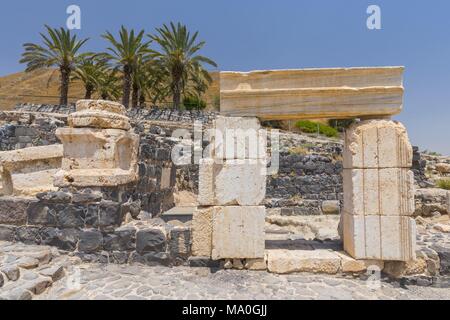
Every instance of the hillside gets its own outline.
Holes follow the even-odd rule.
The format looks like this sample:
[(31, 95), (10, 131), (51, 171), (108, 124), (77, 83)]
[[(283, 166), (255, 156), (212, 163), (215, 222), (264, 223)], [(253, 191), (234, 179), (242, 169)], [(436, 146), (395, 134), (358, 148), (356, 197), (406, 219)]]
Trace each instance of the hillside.
[[(57, 104), (59, 101), (59, 74), (53, 70), (48, 69), (46, 70), (41, 70), (28, 73), (22, 72), (0, 77), (0, 110), (12, 110), (16, 104), (21, 103), (48, 104)], [(211, 73), (214, 81), (207, 93), (205, 95), (205, 99), (209, 105), (213, 105), (216, 98), (219, 94), (219, 76), (217, 72)], [(73, 82), (70, 87), (69, 96), (69, 102), (74, 102), (84, 97), (84, 90), (81, 82)]]

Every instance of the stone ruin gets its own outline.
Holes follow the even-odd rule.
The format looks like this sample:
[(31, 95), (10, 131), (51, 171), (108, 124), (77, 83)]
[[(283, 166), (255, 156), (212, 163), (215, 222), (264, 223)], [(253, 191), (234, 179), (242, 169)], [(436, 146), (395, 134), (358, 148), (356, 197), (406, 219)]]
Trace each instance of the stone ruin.
[[(388, 68), (318, 69), (305, 70), (265, 71), (249, 73), (221, 72), (221, 116), (214, 116), (212, 123), (213, 134), (206, 141), (211, 147), (199, 162), (198, 207), (195, 211), (190, 226), (167, 224), (155, 218), (175, 206), (173, 195), (177, 171), (171, 160), (171, 151), (177, 142), (169, 139), (153, 141), (140, 131), (139, 125), (134, 133), (124, 107), (114, 102), (86, 100), (78, 101), (75, 113), (68, 114), (66, 127), (60, 125), (55, 134), (63, 144), (23, 149), (0, 153), (0, 164), (2, 168), (3, 194), (9, 196), (37, 195), (37, 198), (4, 198), (12, 212), (0, 221), (0, 240), (52, 245), (76, 255), (87, 261), (126, 263), (137, 262), (151, 264), (206, 266), (259, 270), (281, 273), (302, 272), (363, 272), (370, 266), (400, 265), (404, 270), (416, 259), (416, 236), (414, 192), (414, 176), (410, 169), (413, 163), (413, 151), (404, 126), (389, 119), (402, 110), (403, 96), (402, 67)], [(267, 151), (269, 143), (266, 130), (261, 127), (260, 120), (315, 119), (320, 118), (357, 118), (361, 119), (346, 130), (343, 154), (343, 209), (341, 213), (340, 233), (345, 253), (339, 247), (333, 252), (323, 246), (312, 245), (313, 250), (268, 249), (265, 232), (267, 209), (264, 204), (269, 176), (270, 156)], [(326, 200), (322, 205), (324, 211), (335, 211), (337, 199), (326, 208)]]
[(121, 105), (113, 102), (84, 100), (77, 103), (77, 112), (70, 114), (68, 120), (70, 128), (61, 128), (57, 130), (56, 135), (62, 141), (64, 148), (64, 155), (62, 163), (62, 170), (55, 175), (55, 187), (108, 187), (126, 185), (137, 180), (137, 163), (139, 143), (139, 136), (130, 131), (131, 127), (129, 119), (125, 114), (127, 110)]
[[(341, 220), (341, 235), (345, 251), (354, 258), (360, 260), (399, 261), (407, 262), (415, 259), (416, 241), (415, 221), (411, 217), (414, 212), (414, 179), (411, 171), (413, 151), (405, 129), (401, 124), (388, 119), (401, 111), (403, 101), (402, 68), (358, 68), (354, 69), (327, 69), (267, 71), (249, 73), (221, 72), (221, 111), (226, 117), (219, 117), (215, 122), (215, 129), (219, 132), (221, 145), (214, 141), (214, 150), (226, 150), (200, 162), (199, 201), (202, 206), (193, 216), (193, 254), (217, 259), (228, 259), (229, 263), (240, 265), (244, 261), (263, 265), (266, 258), (270, 271), (282, 273), (297, 271), (315, 271), (307, 266), (301, 269), (302, 257), (297, 257), (290, 252), (270, 251), (265, 257), (264, 226), (265, 208), (259, 206), (264, 197), (266, 185), (266, 154), (257, 153), (258, 157), (235, 156), (237, 152), (231, 152), (231, 157), (223, 156), (228, 150), (235, 151), (240, 145), (245, 152), (252, 144), (260, 150), (266, 150), (258, 137), (247, 143), (245, 134), (232, 134), (237, 129), (260, 131), (260, 124), (256, 117), (264, 120), (334, 118), (341, 119), (354, 117), (368, 119), (353, 125), (346, 132), (344, 151), (344, 208)], [(302, 262), (307, 264), (321, 257), (306, 254)]]

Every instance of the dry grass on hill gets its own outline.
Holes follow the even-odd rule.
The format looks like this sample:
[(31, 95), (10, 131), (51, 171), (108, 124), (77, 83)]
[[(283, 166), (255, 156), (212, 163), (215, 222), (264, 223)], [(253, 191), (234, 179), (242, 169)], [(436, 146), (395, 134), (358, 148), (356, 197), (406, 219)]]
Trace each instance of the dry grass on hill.
[[(0, 77), (0, 110), (11, 110), (19, 103), (50, 104), (57, 104), (59, 101), (59, 73), (47, 68), (46, 70), (40, 70), (28, 73), (22, 72)], [(219, 75), (215, 71), (212, 75), (214, 81), (205, 96), (208, 106), (213, 106), (215, 100), (219, 95)], [(71, 83), (69, 94), (69, 102), (71, 103), (83, 98), (84, 94), (83, 85), (77, 81)]]

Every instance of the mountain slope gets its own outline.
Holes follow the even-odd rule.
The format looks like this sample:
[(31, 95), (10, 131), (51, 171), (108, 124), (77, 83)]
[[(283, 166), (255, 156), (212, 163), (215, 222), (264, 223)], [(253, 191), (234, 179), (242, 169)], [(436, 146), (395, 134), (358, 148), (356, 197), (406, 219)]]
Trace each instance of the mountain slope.
[[(5, 76), (0, 78), (0, 110), (12, 110), (16, 104), (21, 103), (48, 104), (58, 104), (59, 100), (59, 73), (52, 69), (34, 71), (29, 73), (21, 72)], [(214, 80), (204, 98), (208, 103), (208, 105), (213, 105), (219, 94), (219, 76), (217, 72), (211, 73)], [(84, 89), (80, 82), (76, 81), (71, 83), (69, 94), (69, 102), (72, 103), (84, 97)]]

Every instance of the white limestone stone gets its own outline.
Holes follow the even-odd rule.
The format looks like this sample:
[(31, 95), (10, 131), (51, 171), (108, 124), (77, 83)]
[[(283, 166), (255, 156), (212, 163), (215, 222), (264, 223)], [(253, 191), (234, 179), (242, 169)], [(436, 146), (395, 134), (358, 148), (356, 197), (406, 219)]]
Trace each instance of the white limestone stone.
[(386, 169), (344, 169), (343, 173), (344, 185), (344, 212), (355, 215), (410, 216), (415, 212), (415, 203), (414, 198), (415, 192), (413, 172), (402, 168), (390, 168)]
[(404, 88), (402, 82), (403, 67), (388, 67), (384, 68), (343, 68), (321, 69), (287, 70), (267, 70), (247, 72), (220, 72), (221, 92), (221, 113), (230, 116), (256, 116), (265, 120), (315, 119), (326, 118), (353, 118), (361, 116), (388, 116), (400, 113), (402, 109)]
[(13, 195), (18, 196), (34, 196), (39, 193), (53, 191), (57, 191), (58, 188), (54, 187), (53, 182), (54, 176), (60, 169), (51, 169), (49, 170), (40, 170), (35, 172), (14, 174), (12, 176), (12, 181)]
[(114, 113), (122, 115), (126, 115), (126, 108), (121, 104), (116, 102), (103, 100), (78, 100), (76, 104), (76, 108), (77, 112), (86, 111), (94, 111), (107, 112)]
[(87, 127), (91, 128), (116, 129), (129, 130), (131, 127), (129, 119), (126, 115), (126, 110), (124, 106), (116, 102), (101, 100), (81, 100), (76, 103), (77, 112), (70, 114), (68, 118), (69, 126), (75, 128), (83, 128)]
[(40, 192), (50, 191), (54, 190), (53, 181), (53, 176), (61, 167), (63, 155), (63, 145), (49, 145), (51, 146), (34, 147), (17, 150), (1, 152), (0, 153), (1, 193), (5, 195), (14, 195), (33, 196)]
[(324, 274), (334, 274), (338, 273), (341, 267), (341, 259), (338, 254), (330, 251), (321, 249), (317, 250), (290, 250), (276, 249), (274, 250), (267, 250), (268, 264), (268, 270), (273, 273), (280, 274), (287, 274), (297, 272), (304, 272)]
[(346, 131), (345, 137), (344, 160), (344, 168), (350, 169), (359, 168), (363, 169), (372, 168), (410, 168), (412, 165), (412, 148), (405, 127), (400, 123), (392, 121), (382, 120), (369, 120), (351, 125)]
[(93, 128), (114, 129), (118, 129), (127, 130), (132, 129), (128, 117), (114, 113), (109, 112), (87, 111), (82, 111), (80, 112), (76, 112), (69, 115), (68, 120), (69, 126), (75, 128), (81, 128), (88, 127)]
[(161, 179), (160, 188), (162, 189), (166, 189), (171, 187), (172, 181), (172, 168), (168, 167), (164, 167), (162, 168)]
[(344, 213), (342, 221), (343, 223), (343, 238), (345, 251), (356, 259), (366, 259), (390, 261), (407, 261), (415, 259), (416, 237), (416, 227), (414, 219), (408, 217), (392, 216), (357, 216)]
[(119, 168), (114, 169), (77, 169), (68, 171), (62, 170), (58, 171), (54, 176), (54, 185), (58, 187), (114, 187), (128, 184), (136, 181), (138, 177), (136, 169), (123, 170)]
[(199, 208), (195, 211), (193, 215), (192, 226), (192, 252), (193, 256), (207, 257), (211, 257), (212, 251), (212, 247), (213, 217), (214, 207), (209, 207), (207, 208)]
[(261, 129), (261, 128), (258, 118), (246, 117), (225, 117), (219, 116), (214, 122), (214, 135), (213, 133), (214, 158), (222, 160), (247, 159), (265, 159), (267, 151), (267, 130)]
[(214, 205), (215, 201), (214, 168), (215, 167), (214, 160), (209, 158), (205, 158), (200, 160), (199, 167), (199, 191), (198, 200), (199, 204), (205, 206), (209, 206)]
[(211, 159), (203, 159), (200, 163), (199, 186), (199, 204), (206, 206), (222, 206), (231, 205), (254, 206), (260, 205), (265, 198), (267, 178), (267, 165), (265, 161), (261, 160), (227, 160), (222, 164), (217, 164)]
[(265, 221), (266, 209), (262, 206), (232, 206), (228, 207), (215, 207), (213, 214), (212, 252), (213, 260), (230, 259), (260, 259), (264, 258), (265, 242)]
[(265, 161), (255, 160), (227, 160), (216, 173), (215, 178), (215, 192), (216, 204), (221, 205), (230, 205), (237, 204), (243, 206), (251, 206), (260, 205), (265, 198), (267, 178), (267, 167)]
[(129, 118), (125, 116), (126, 110), (122, 105), (114, 102), (99, 100), (82, 100), (77, 103), (77, 112), (70, 115), (68, 120), (70, 128), (61, 128), (56, 131), (57, 137), (62, 141), (64, 148), (64, 154), (61, 171), (56, 174), (54, 180), (54, 185), (58, 187), (95, 187), (124, 185), (136, 181), (138, 176), (137, 171), (137, 161), (139, 145), (139, 136), (130, 131)]
[(245, 269), (256, 271), (262, 271), (267, 270), (267, 262), (265, 258), (263, 259), (246, 259), (245, 265)]
[(62, 170), (91, 169), (111, 169), (118, 168), (127, 170), (137, 163), (137, 159), (139, 136), (127, 131), (116, 129), (73, 128), (61, 128), (56, 131), (57, 137), (61, 140), (64, 145), (64, 156), (62, 166)]

